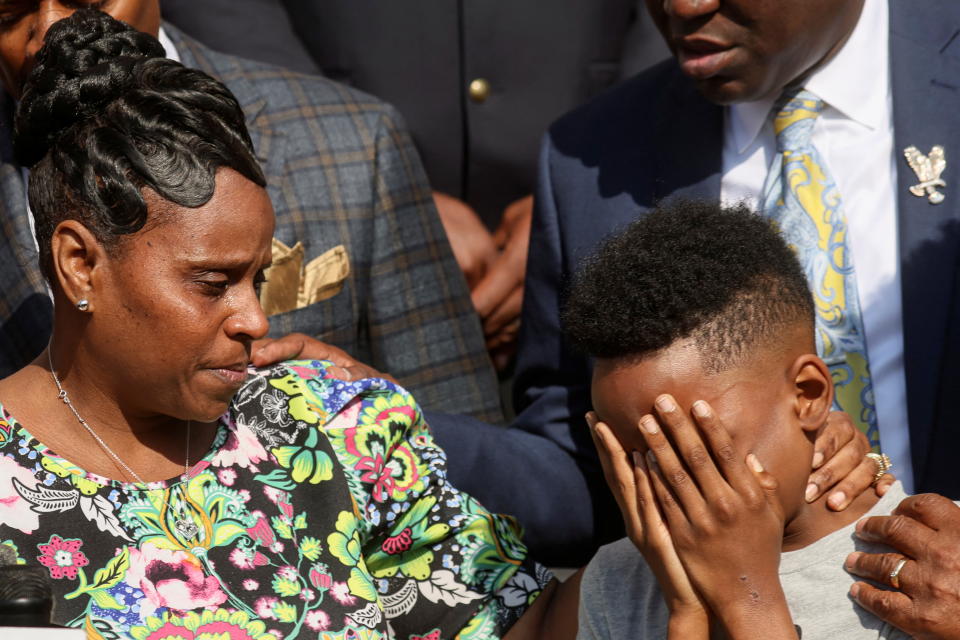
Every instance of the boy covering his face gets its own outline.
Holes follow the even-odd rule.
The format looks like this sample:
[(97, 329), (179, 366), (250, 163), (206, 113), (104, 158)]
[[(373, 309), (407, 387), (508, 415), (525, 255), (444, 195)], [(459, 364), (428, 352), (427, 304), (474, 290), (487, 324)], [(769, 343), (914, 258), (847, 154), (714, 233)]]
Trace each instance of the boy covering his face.
[[(727, 209), (708, 203), (678, 202), (660, 207), (608, 241), (575, 279), (563, 319), (572, 345), (596, 359), (592, 385), (594, 437), (616, 487), (631, 537), (602, 548), (587, 568), (581, 590), (579, 638), (706, 638), (715, 625), (732, 638), (894, 638), (907, 636), (856, 606), (847, 596), (854, 580), (843, 568), (845, 557), (853, 550), (878, 551), (854, 538), (854, 523), (865, 514), (887, 514), (906, 496), (898, 483), (881, 499), (867, 491), (845, 512), (830, 511), (822, 498), (807, 504), (804, 491), (816, 433), (829, 415), (834, 389), (829, 370), (815, 352), (813, 302), (801, 266), (769, 221), (743, 208)], [(909, 577), (910, 564), (905, 562), (892, 586)]]

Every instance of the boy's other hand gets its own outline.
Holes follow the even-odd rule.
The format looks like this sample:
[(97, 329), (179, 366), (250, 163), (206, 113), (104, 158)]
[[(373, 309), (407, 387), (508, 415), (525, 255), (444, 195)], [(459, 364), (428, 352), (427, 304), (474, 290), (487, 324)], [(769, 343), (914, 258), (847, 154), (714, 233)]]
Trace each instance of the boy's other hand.
[(641, 553), (655, 575), (671, 614), (671, 627), (676, 626), (682, 617), (687, 638), (705, 637), (709, 636), (709, 617), (704, 603), (693, 587), (675, 551), (670, 535), (657, 507), (648, 478), (647, 469), (642, 453), (638, 451), (627, 453), (609, 427), (598, 419), (596, 413), (588, 412), (586, 417), (601, 463), (606, 481), (620, 508), (628, 536)]
[(680, 408), (673, 397), (665, 394), (658, 397), (655, 404), (659, 419), (649, 414), (641, 419), (641, 432), (649, 449), (647, 456), (648, 477), (678, 556), (697, 592), (701, 595), (730, 637), (741, 637), (740, 633), (749, 629), (747, 637), (796, 637), (778, 574), (785, 518), (782, 507), (776, 495), (777, 482), (751, 453), (744, 460), (736, 452), (729, 434), (710, 406), (704, 401), (695, 402), (692, 409), (696, 424)]
[(886, 545), (896, 549), (897, 553), (870, 554), (858, 552), (850, 554), (846, 562), (846, 569), (856, 575), (884, 585), (893, 586), (890, 576), (905, 559), (897, 574), (897, 591), (881, 589), (864, 582), (855, 582), (850, 593), (860, 605), (884, 620), (921, 640), (960, 640), (960, 507), (945, 497), (933, 494), (921, 494), (905, 498), (890, 516), (876, 516), (863, 519), (857, 524), (857, 536), (861, 539)]
[(827, 491), (831, 491), (826, 503), (832, 510), (841, 511), (847, 508), (857, 496), (873, 487), (878, 496), (882, 497), (895, 481), (895, 477), (888, 472), (875, 484), (876, 463), (865, 456), (870, 450), (869, 442), (864, 434), (856, 428), (849, 416), (845, 412), (835, 411), (830, 414), (827, 422), (818, 432), (814, 446), (813, 471), (809, 478), (805, 498), (808, 503), (816, 500)]

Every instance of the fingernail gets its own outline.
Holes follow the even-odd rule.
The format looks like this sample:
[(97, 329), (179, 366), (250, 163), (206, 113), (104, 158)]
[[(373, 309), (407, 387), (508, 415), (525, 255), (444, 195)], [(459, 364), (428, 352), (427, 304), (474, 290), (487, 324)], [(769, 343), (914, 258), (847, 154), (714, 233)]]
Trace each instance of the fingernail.
[(759, 473), (763, 472), (764, 470), (763, 466), (755, 455), (751, 453), (747, 457), (747, 462), (748, 464), (754, 472)]
[(855, 528), (856, 532), (861, 532), (865, 526), (866, 519), (861, 519), (863, 520), (860, 520), (856, 523)]
[(656, 405), (660, 411), (667, 413), (674, 411), (675, 405), (671, 397), (667, 395), (659, 396), (656, 401)]
[(824, 461), (824, 457), (823, 453), (818, 451), (814, 454), (812, 462), (812, 467), (815, 469), (820, 467)]
[(706, 418), (710, 416), (710, 408), (708, 404), (703, 401), (699, 400), (694, 403), (692, 409), (695, 416), (702, 418)]
[(657, 434), (659, 430), (656, 421), (650, 416), (648, 415), (641, 418), (640, 423), (641, 428), (649, 434), (653, 435)]
[(860, 583), (856, 582), (851, 586), (850, 590), (850, 594), (853, 598), (857, 599), (859, 594), (860, 588)]
[(846, 501), (847, 497), (843, 491), (837, 491), (831, 495), (828, 499), (828, 503), (831, 507), (835, 509), (839, 509), (843, 506)]
[(638, 467), (646, 471), (646, 466), (643, 459), (643, 455), (639, 450), (634, 450), (632, 454), (634, 466)]
[(860, 552), (854, 552), (849, 554), (845, 560), (844, 565), (847, 570), (851, 570), (855, 566), (856, 562), (860, 555)]
[(805, 498), (806, 502), (811, 502), (816, 496), (818, 492), (819, 487), (814, 483), (809, 483), (806, 488), (805, 493)]
[(594, 429), (596, 421), (594, 417), (592, 412), (587, 412), (584, 417), (588, 425), (591, 429)]

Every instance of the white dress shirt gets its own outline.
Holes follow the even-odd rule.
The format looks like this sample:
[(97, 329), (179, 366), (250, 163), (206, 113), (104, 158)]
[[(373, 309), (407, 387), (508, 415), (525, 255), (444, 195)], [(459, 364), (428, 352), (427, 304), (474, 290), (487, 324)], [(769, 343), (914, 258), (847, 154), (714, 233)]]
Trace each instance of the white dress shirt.
[[(824, 110), (815, 124), (812, 139), (839, 187), (850, 232), (849, 239), (856, 276), (876, 405), (881, 447), (894, 463), (894, 471), (910, 494), (913, 489), (903, 356), (903, 339), (897, 220), (896, 173), (889, 66), (888, 7), (886, 0), (866, 0), (859, 20), (847, 42), (828, 63), (811, 75), (803, 86), (825, 102)], [(770, 115), (776, 96), (763, 100), (733, 105), (725, 109), (723, 163), (721, 198), (725, 203), (744, 202), (756, 209), (777, 148)]]

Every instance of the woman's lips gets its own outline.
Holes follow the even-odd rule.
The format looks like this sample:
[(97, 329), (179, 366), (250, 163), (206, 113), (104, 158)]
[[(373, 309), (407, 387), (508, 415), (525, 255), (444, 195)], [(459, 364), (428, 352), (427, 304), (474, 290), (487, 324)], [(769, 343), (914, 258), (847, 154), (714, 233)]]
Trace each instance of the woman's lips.
[(727, 65), (733, 51), (732, 47), (699, 41), (692, 43), (678, 43), (676, 48), (677, 58), (683, 73), (688, 76), (697, 80), (704, 80), (720, 74)]
[(242, 367), (218, 368), (209, 369), (213, 374), (229, 385), (237, 387), (241, 386), (248, 376), (246, 365)]

